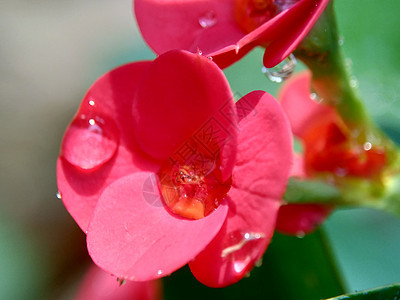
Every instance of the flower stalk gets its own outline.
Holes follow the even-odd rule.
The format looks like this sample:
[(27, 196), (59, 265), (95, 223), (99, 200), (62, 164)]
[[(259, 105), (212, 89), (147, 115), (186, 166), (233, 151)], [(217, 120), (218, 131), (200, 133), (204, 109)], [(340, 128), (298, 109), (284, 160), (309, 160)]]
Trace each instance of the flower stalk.
[[(341, 47), (343, 42), (339, 35), (332, 0), (316, 24), (294, 53), (297, 58), (303, 61), (312, 72), (310, 93), (315, 93), (322, 105), (326, 105), (334, 108), (348, 129), (349, 144), (361, 148), (360, 156), (367, 152), (373, 147), (379, 148), (385, 156), (385, 166), (381, 169), (377, 169), (373, 176), (354, 176), (350, 174), (340, 175), (327, 172), (314, 173), (311, 180), (302, 180), (292, 179), (289, 183), (285, 198), (286, 203), (320, 203), (343, 206), (361, 206), (382, 209), (400, 216), (400, 153), (398, 147), (375, 125), (365, 109), (357, 89), (357, 82), (352, 78)], [(368, 168), (374, 168), (374, 162), (370, 162)]]

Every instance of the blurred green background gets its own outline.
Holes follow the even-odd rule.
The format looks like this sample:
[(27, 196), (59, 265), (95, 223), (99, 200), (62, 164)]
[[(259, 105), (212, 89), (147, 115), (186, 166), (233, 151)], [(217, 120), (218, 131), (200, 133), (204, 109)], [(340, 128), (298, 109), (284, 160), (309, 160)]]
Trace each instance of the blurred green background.
[[(87, 89), (95, 79), (110, 69), (126, 62), (154, 58), (154, 54), (148, 49), (138, 33), (132, 14), (131, 1), (88, 0), (51, 1), (3, 0), (0, 12), (0, 94), (0, 192), (0, 299), (72, 299), (81, 277), (89, 262), (86, 251), (85, 238), (56, 196), (55, 164), (63, 133)], [(341, 288), (333, 270), (337, 270), (346, 290), (350, 292), (400, 281), (400, 219), (382, 212), (363, 209), (337, 210), (318, 232), (302, 239), (277, 235), (273, 240), (261, 266), (239, 284), (225, 290), (213, 290), (201, 287), (188, 273), (186, 267), (165, 280), (166, 299), (183, 299), (208, 296), (222, 299), (265, 298), (274, 299), (316, 299), (335, 296)], [(352, 63), (353, 72), (358, 81), (361, 94), (374, 120), (400, 144), (400, 37), (399, 0), (335, 0), (339, 28), (344, 38), (343, 50)], [(262, 50), (257, 48), (247, 57), (225, 71), (233, 90), (242, 95), (252, 90), (261, 89), (275, 94), (280, 85), (268, 81), (261, 72)]]

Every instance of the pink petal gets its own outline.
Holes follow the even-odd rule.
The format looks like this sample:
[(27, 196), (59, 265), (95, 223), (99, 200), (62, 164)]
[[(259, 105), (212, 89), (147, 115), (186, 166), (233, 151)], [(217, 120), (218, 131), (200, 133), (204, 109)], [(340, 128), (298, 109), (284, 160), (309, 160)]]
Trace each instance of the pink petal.
[(332, 212), (332, 207), (327, 205), (311, 204), (289, 204), (281, 206), (279, 212), (276, 226), (276, 230), (284, 234), (302, 236), (311, 232), (326, 219), (326, 217)]
[(123, 300), (151, 300), (162, 299), (161, 292), (161, 282), (157, 281), (151, 281), (137, 282), (127, 281), (121, 286), (117, 281), (117, 277), (111, 275), (105, 272), (95, 265), (93, 265), (88, 271), (84, 278), (74, 299), (77, 300), (116, 300), (114, 299)]
[(94, 262), (102, 268), (120, 278), (140, 281), (149, 280), (170, 274), (190, 261), (210, 242), (220, 229), (226, 217), (228, 206), (223, 202), (218, 209), (206, 217), (198, 220), (184, 219), (171, 214), (166, 209), (160, 199), (158, 189), (154, 190), (153, 198), (149, 198), (146, 194), (146, 185), (148, 181), (154, 179), (154, 173), (140, 172), (122, 178), (108, 186), (100, 197), (88, 230), (87, 239), (88, 251)]
[(240, 99), (237, 105), (239, 119), (238, 156), (232, 179), (232, 188), (229, 192), (230, 199), (228, 217), (219, 234), (195, 260), (189, 264), (193, 273), (200, 282), (211, 287), (222, 287), (235, 283), (248, 273), (262, 256), (273, 234), (278, 210), (282, 202), (281, 197), (285, 189), (292, 161), (292, 143), (289, 125), (279, 105), (271, 95), (261, 91), (255, 91)]
[(155, 0), (134, 0), (136, 18), (143, 37), (149, 45), (156, 53), (160, 54), (172, 49), (183, 49), (193, 52), (201, 51), (206, 56), (212, 56), (221, 68), (226, 67), (238, 60), (256, 46), (268, 45), (264, 58), (264, 66), (272, 67), (288, 56), (297, 46), (312, 27), (330, 0), (302, 0), (288, 10), (278, 15), (255, 30), (246, 35), (239, 27), (234, 16), (234, 0), (209, 1), (211, 0), (195, 1), (186, 0), (182, 1), (170, 0), (159, 1)]
[[(179, 1), (175, 0), (135, 0), (134, 5), (136, 17), (139, 27), (144, 38), (149, 45), (156, 53), (160, 54), (173, 49), (184, 49), (194, 53), (200, 50), (206, 55), (217, 51), (225, 47), (233, 45), (245, 35), (236, 24), (234, 16), (234, 0), (221, 0), (217, 1), (203, 0), (198, 1), (184, 0)], [(210, 26), (205, 25), (201, 26), (202, 22), (207, 22), (207, 18)]]
[(307, 131), (314, 126), (315, 123), (322, 119), (334, 117), (336, 114), (335, 110), (331, 107), (319, 104), (310, 98), (311, 93), (310, 88), (311, 73), (308, 71), (304, 71), (294, 76), (285, 83), (279, 93), (278, 98), (290, 122), (292, 130), (296, 137), (303, 138)]
[(181, 150), (189, 139), (194, 139), (198, 147), (202, 147), (211, 156), (215, 156), (221, 150), (225, 177), (230, 176), (235, 158), (237, 131), (232, 129), (237, 123), (234, 107), (233, 95), (222, 71), (210, 60), (202, 56), (185, 51), (175, 50), (162, 55), (155, 60), (144, 77), (136, 95), (134, 106), (134, 114), (140, 116), (134, 120), (135, 134), (138, 142), (143, 150), (157, 159), (164, 160)]
[(264, 66), (269, 67), (273, 67), (287, 57), (299, 44), (308, 33), (324, 10), (330, 0), (301, 0), (295, 5), (272, 20), (269, 30), (264, 29), (265, 37), (270, 43), (265, 50), (263, 61)]
[(131, 110), (133, 95), (143, 72), (150, 66), (151, 62), (139, 62), (126, 65), (107, 73), (97, 80), (87, 93), (82, 102), (73, 122), (69, 126), (64, 137), (61, 149), (61, 153), (57, 163), (57, 183), (65, 206), (83, 231), (86, 231), (90, 219), (98, 198), (104, 187), (116, 179), (138, 170), (154, 170), (159, 166), (140, 150), (135, 142), (132, 124), (133, 123)]

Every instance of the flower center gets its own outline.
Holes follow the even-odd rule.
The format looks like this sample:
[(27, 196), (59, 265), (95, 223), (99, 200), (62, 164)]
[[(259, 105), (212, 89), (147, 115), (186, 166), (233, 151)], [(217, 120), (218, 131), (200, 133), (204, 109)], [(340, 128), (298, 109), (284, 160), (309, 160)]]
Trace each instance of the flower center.
[(235, 0), (235, 18), (237, 22), (240, 27), (244, 32), (248, 33), (252, 31), (267, 21), (275, 16), (277, 11), (277, 7), (274, 2), (276, 0)]
[(220, 160), (197, 153), (191, 159), (185, 160), (172, 158), (164, 164), (158, 174), (160, 179), (161, 191), (166, 206), (175, 214), (190, 219), (200, 219), (208, 215), (212, 212), (219, 206), (220, 202), (229, 190), (231, 185), (231, 180), (224, 182), (221, 181)]
[(330, 172), (336, 174), (338, 177), (347, 175), (368, 178), (380, 173), (386, 163), (386, 155), (385, 150), (382, 146), (376, 145), (369, 141), (359, 142), (356, 138), (352, 138), (351, 134), (343, 124), (330, 120), (325, 120), (310, 131), (308, 133), (305, 139), (305, 160), (307, 172)]

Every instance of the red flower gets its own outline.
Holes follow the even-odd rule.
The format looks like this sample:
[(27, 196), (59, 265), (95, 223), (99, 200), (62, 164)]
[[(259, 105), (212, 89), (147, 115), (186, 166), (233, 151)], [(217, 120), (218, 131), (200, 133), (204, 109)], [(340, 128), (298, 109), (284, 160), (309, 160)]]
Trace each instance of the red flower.
[(204, 284), (215, 287), (229, 285), (241, 279), (254, 265), (266, 249), (274, 230), (277, 212), (286, 183), (291, 163), (291, 142), (289, 125), (279, 105), (271, 95), (261, 91), (252, 92), (234, 104), (232, 92), (222, 72), (210, 59), (184, 51), (172, 51), (158, 57), (155, 61), (132, 63), (118, 68), (101, 77), (87, 93), (74, 119), (66, 131), (57, 168), (58, 185), (64, 204), (79, 225), (87, 234), (88, 251), (95, 263), (105, 270), (120, 278), (143, 281), (167, 275), (189, 262), (193, 274)]
[(134, 6), (138, 25), (145, 40), (156, 53), (160, 54), (172, 49), (185, 49), (194, 53), (200, 51), (206, 56), (213, 57), (214, 61), (222, 68), (226, 67), (240, 59), (256, 46), (264, 46), (266, 50), (264, 56), (264, 66), (273, 67), (287, 57), (297, 46), (310, 30), (330, 0), (206, 0), (200, 1), (178, 0), (135, 0)]
[[(290, 235), (294, 235), (301, 237), (312, 232), (316, 227), (322, 223), (331, 212), (333, 208), (329, 205), (311, 204), (287, 204), (281, 206), (279, 210), (276, 226), (276, 230), (282, 233)], [(298, 154), (295, 154), (294, 159), (294, 163), (290, 175), (299, 179), (304, 179), (307, 177), (304, 170), (304, 157)]]
[(130, 281), (123, 283), (118, 283), (117, 278), (105, 272), (95, 265), (94, 265), (88, 270), (74, 298), (76, 300), (86, 300), (90, 299), (97, 300), (153, 300), (162, 299), (161, 286), (159, 281), (154, 281), (134, 282)]
[[(302, 170), (297, 172), (296, 176), (301, 178), (328, 175), (335, 182), (339, 182), (342, 177), (347, 176), (370, 178), (382, 170), (386, 162), (386, 155), (384, 149), (371, 144), (370, 142), (358, 137), (348, 129), (334, 108), (312, 100), (310, 89), (311, 72), (303, 72), (290, 79), (283, 87), (279, 96), (280, 102), (290, 121), (293, 133), (302, 142), (304, 149), (304, 160), (302, 166)], [(305, 205), (290, 205), (282, 206), (278, 217), (277, 229), (287, 233), (308, 233), (317, 225), (321, 223), (331, 210), (329, 206), (309, 204)]]

